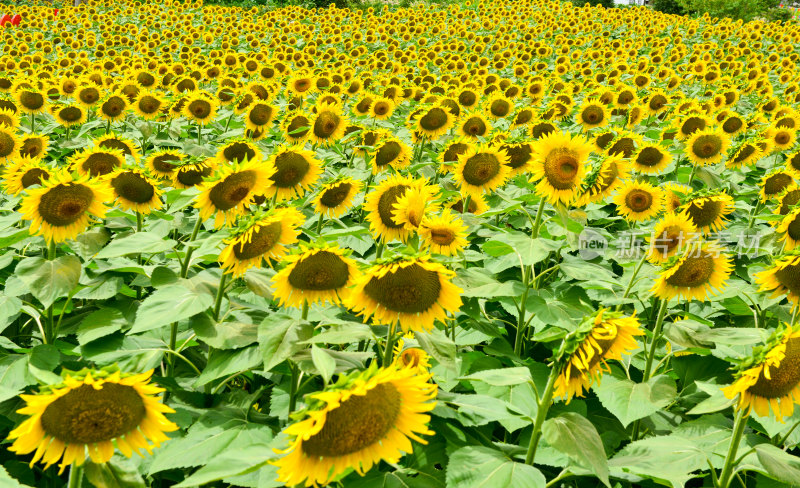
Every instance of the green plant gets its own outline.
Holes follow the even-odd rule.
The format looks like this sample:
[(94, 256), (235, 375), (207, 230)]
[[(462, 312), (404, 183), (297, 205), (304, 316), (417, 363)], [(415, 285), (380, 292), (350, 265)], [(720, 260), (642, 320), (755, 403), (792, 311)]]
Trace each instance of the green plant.
[(654, 10), (664, 13), (669, 14), (673, 14), (682, 15), (686, 13), (684, 9), (678, 1), (679, 0), (652, 0), (651, 5)]
[(776, 0), (677, 0), (683, 9), (688, 13), (699, 15), (707, 14), (711, 17), (727, 17), (735, 19), (740, 19), (746, 22), (763, 15), (771, 8), (777, 6)]
[(769, 21), (776, 21), (787, 22), (793, 18), (792, 12), (787, 9), (783, 8), (772, 8), (767, 12), (766, 16)]
[(583, 6), (587, 3), (591, 5), (598, 5), (602, 6), (606, 8), (611, 8), (615, 7), (614, 0), (572, 0), (572, 3), (579, 7)]

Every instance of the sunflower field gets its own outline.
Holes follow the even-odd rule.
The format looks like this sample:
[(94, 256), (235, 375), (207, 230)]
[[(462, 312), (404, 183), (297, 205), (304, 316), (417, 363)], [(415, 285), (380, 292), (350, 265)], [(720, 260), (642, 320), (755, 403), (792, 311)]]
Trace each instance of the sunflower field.
[(57, 9), (49, 1), (9, 7), (22, 21), (0, 28), (0, 487), (319, 487), (387, 488), (712, 487), (776, 488), (800, 483), (800, 187), (800, 24), (666, 15), (644, 7), (609, 9), (548, 0), (506, 0), (374, 9), (237, 8), (176, 1), (106, 1)]

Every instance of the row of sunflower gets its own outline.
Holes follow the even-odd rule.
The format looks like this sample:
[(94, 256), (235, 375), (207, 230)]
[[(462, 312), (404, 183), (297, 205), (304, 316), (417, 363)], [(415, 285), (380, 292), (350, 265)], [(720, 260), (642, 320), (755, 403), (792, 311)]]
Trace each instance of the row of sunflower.
[[(10, 451), (0, 461), (22, 483), (53, 484), (70, 465), (69, 484), (98, 483), (124, 468), (141, 485), (353, 485), (544, 486), (572, 476), (575, 483), (684, 484), (692, 475), (726, 488), (737, 478), (747, 487), (765, 476), (793, 485), (798, 457), (763, 445), (765, 434), (783, 449), (794, 450), (800, 364), (795, 359), (800, 260), (800, 165), (796, 25), (671, 17), (642, 8), (606, 10), (542, 0), (375, 11), (223, 8), (181, 3), (98, 2), (52, 14), (48, 7), (22, 6), (26, 29), (0, 32), (0, 160), (2, 165), (5, 308), (3, 377), (16, 374), (18, 355), (27, 373), (2, 391)], [(586, 235), (614, 241), (600, 253), (586, 253)], [(155, 454), (151, 462), (127, 464), (120, 459), (142, 450)], [(675, 458), (675, 444), (699, 446), (693, 459)], [(241, 430), (256, 434), (220, 439), (218, 430)], [(739, 244), (757, 238), (751, 254), (743, 255)], [(21, 393), (39, 381), (39, 393)]]

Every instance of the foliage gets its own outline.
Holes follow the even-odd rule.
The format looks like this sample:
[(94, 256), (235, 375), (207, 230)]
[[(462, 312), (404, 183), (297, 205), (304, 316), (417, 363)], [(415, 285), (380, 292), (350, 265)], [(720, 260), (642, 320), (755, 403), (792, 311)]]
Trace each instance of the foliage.
[(697, 15), (707, 15), (713, 18), (717, 18), (726, 17), (748, 21), (764, 16), (769, 10), (777, 6), (780, 0), (677, 0), (684, 11)]
[(685, 12), (680, 0), (652, 0), (650, 4), (653, 9), (657, 11), (662, 12), (666, 14), (670, 14), (683, 15)]

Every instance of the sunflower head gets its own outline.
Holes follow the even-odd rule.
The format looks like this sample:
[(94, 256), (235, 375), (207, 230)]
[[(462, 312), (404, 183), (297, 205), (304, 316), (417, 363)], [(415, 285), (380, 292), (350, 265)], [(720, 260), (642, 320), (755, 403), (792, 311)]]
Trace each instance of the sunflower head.
[(270, 176), (271, 184), (263, 194), (269, 198), (277, 194), (278, 202), (302, 196), (306, 190), (315, 184), (323, 170), (321, 161), (317, 159), (312, 151), (304, 149), (299, 146), (281, 148), (277, 149), (268, 160), (267, 165), (274, 169), (274, 173)]
[(658, 144), (649, 143), (640, 146), (636, 152), (631, 158), (631, 163), (634, 169), (642, 174), (653, 175), (662, 173), (668, 167), (672, 160), (670, 152)]
[(245, 158), (244, 162), (221, 167), (214, 176), (203, 183), (195, 204), (200, 210), (200, 218), (204, 220), (215, 214), (215, 227), (220, 227), (224, 225), (232, 225), (236, 217), (244, 213), (247, 206), (251, 204), (254, 196), (264, 194), (269, 185), (271, 177), (275, 170), (273, 166), (263, 164), (258, 161), (249, 161)]
[(618, 212), (629, 221), (641, 221), (648, 220), (656, 216), (664, 207), (664, 195), (661, 189), (646, 182), (630, 181), (622, 185), (614, 199)]
[(762, 203), (798, 186), (794, 178), (795, 174), (794, 171), (788, 171), (782, 168), (777, 168), (770, 171), (762, 177), (760, 184), (761, 188), (760, 194)]
[(621, 360), (624, 353), (628, 354), (639, 346), (634, 336), (644, 335), (636, 316), (626, 317), (621, 313), (601, 309), (592, 315), (585, 318), (576, 329), (565, 337), (562, 348), (555, 354), (555, 362), (562, 369), (556, 380), (554, 394), (568, 402), (575, 396), (582, 397), (584, 390), (588, 390), (592, 383), (600, 380), (604, 370), (609, 370), (607, 362), (611, 360)]
[(733, 268), (732, 259), (714, 242), (700, 242), (668, 260), (664, 263), (652, 289), (655, 295), (665, 301), (678, 296), (689, 300), (696, 299), (702, 301), (707, 300), (709, 296), (724, 288)]
[(285, 267), (271, 279), (275, 290), (274, 296), (280, 300), (280, 306), (301, 307), (305, 304), (309, 305), (319, 302), (323, 304), (329, 301), (335, 304), (341, 303), (349, 295), (350, 287), (358, 275), (359, 271), (354, 261), (347, 257), (344, 251), (334, 246), (320, 245), (302, 246), (299, 253), (292, 254), (284, 259)]
[(727, 226), (727, 216), (733, 212), (734, 208), (734, 202), (732, 197), (720, 190), (699, 190), (682, 197), (682, 205), (675, 210), (685, 213), (696, 227), (703, 232), (706, 233), (719, 230)]
[(5, 188), (7, 192), (15, 195), (19, 194), (29, 187), (36, 185), (42, 185), (43, 181), (47, 180), (54, 171), (39, 160), (28, 157), (22, 157), (17, 160), (6, 171), (4, 175), (5, 179)]
[(353, 204), (354, 197), (361, 191), (361, 183), (351, 178), (342, 177), (323, 185), (314, 201), (316, 212), (331, 217), (338, 217), (344, 214)]
[(472, 194), (491, 193), (505, 183), (511, 171), (508, 154), (496, 147), (487, 145), (474, 145), (458, 157), (458, 162), (454, 170), (455, 180), (459, 183), (462, 194)]
[(444, 209), (439, 216), (429, 216), (424, 219), (418, 231), (423, 244), (435, 253), (450, 256), (456, 255), (468, 245), (467, 237), (467, 228), (461, 219), (456, 216), (448, 209)]
[(586, 139), (581, 136), (574, 137), (567, 133), (561, 132), (555, 132), (533, 143), (533, 150), (532, 181), (538, 181), (536, 188), (538, 194), (552, 203), (571, 203), (579, 194), (586, 171), (586, 163), (593, 147)]
[(108, 176), (108, 181), (114, 192), (117, 202), (121, 208), (138, 212), (144, 215), (149, 214), (152, 210), (160, 208), (162, 204), (160, 197), (162, 191), (156, 182), (143, 170), (137, 167), (119, 168)]
[(0, 158), (3, 159), (7, 158), (10, 159), (14, 158), (19, 155), (22, 147), (22, 143), (16, 134), (16, 130), (4, 125), (0, 125)]
[(767, 290), (772, 292), (771, 297), (774, 298), (783, 295), (793, 304), (793, 308), (797, 306), (800, 301), (800, 250), (796, 249), (785, 253), (776, 258), (770, 267), (761, 272), (755, 274), (755, 280), (760, 286), (759, 291)]
[(326, 104), (322, 104), (316, 108), (317, 112), (312, 119), (308, 136), (314, 142), (324, 145), (329, 145), (337, 141), (343, 137), (348, 123), (347, 119), (341, 114), (341, 109), (338, 105)]
[(720, 162), (730, 143), (730, 137), (722, 131), (718, 129), (696, 130), (687, 141), (685, 146), (684, 153), (689, 160), (694, 164), (700, 166), (706, 166)]

